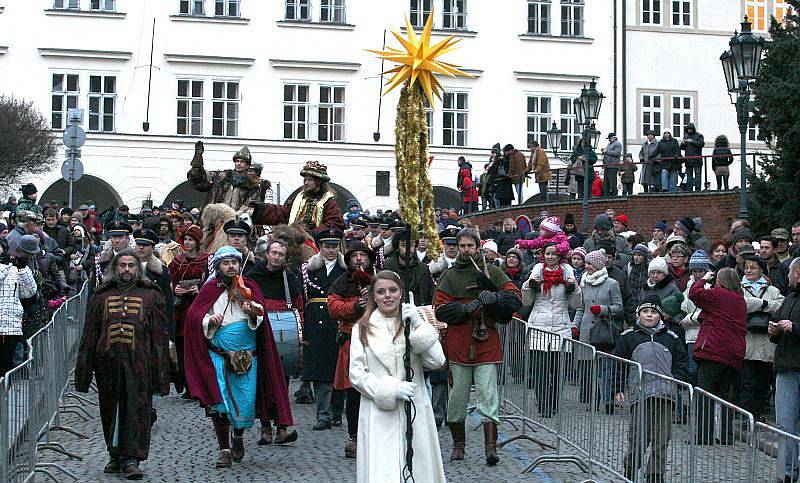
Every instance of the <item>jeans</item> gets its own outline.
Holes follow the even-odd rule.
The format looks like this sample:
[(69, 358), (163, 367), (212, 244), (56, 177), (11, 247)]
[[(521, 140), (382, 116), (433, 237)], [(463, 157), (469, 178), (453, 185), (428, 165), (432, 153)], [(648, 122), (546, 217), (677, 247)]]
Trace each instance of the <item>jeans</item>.
[(494, 208), (494, 200), (489, 197), (481, 197), (481, 208), (482, 210), (486, 210), (492, 208)]
[[(800, 411), (800, 372), (783, 372), (777, 374), (775, 404), (776, 418), (779, 429), (794, 435), (800, 435), (800, 431), (798, 427), (798, 418)], [(783, 461), (784, 469), (784, 475), (794, 477), (798, 476), (797, 455), (797, 444), (789, 441), (782, 441), (779, 447), (778, 461)]]
[(539, 187), (539, 191), (541, 195), (541, 200), (545, 202), (549, 200), (548, 189), (549, 182), (539, 182), (541, 183), (537, 183)]
[(678, 170), (668, 169), (661, 169), (661, 187), (662, 191), (677, 192), (678, 176)]
[(519, 205), (523, 204), (524, 201), (522, 195), (523, 187), (523, 183), (514, 184), (516, 198)]
[(316, 413), (317, 421), (320, 422), (331, 423), (332, 420), (331, 409), (332, 383), (328, 382), (323, 382), (313, 381), (313, 387), (316, 405)]
[(700, 192), (702, 184), (702, 165), (698, 166), (688, 166), (688, 164), (686, 168), (687, 180), (687, 191), (693, 191)]
[(729, 188), (729, 175), (716, 175), (717, 190), (722, 190), (724, 184), (724, 190), (728, 190)]
[(697, 386), (697, 381), (698, 367), (692, 355), (693, 353), (694, 342), (686, 344), (688, 357), (687, 372), (689, 377), (688, 382), (694, 386)]
[(618, 196), (618, 189), (617, 185), (619, 168), (605, 168), (604, 173), (604, 196)]

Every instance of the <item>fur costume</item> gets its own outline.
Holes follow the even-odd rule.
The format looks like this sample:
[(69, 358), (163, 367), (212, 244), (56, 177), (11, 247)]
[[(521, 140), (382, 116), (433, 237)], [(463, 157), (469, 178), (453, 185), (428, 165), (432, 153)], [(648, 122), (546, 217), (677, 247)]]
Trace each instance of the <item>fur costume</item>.
[(203, 240), (201, 244), (201, 251), (208, 253), (215, 253), (218, 249), (227, 244), (227, 238), (224, 232), (223, 227), (225, 223), (236, 218), (236, 212), (229, 206), (223, 203), (208, 204), (203, 210), (201, 217), (201, 223), (203, 230)]

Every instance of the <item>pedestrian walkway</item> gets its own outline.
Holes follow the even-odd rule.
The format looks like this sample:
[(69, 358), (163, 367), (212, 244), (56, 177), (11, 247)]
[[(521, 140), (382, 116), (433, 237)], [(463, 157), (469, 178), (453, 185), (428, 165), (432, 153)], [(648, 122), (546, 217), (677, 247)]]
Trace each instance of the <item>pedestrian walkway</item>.
[[(216, 440), (210, 422), (195, 402), (189, 402), (172, 393), (169, 397), (155, 399), (159, 417), (153, 429), (149, 459), (140, 466), (146, 475), (144, 481), (157, 482), (231, 482), (280, 481), (313, 482), (321, 481), (350, 482), (355, 480), (355, 460), (343, 458), (346, 429), (341, 427), (326, 431), (313, 431), (315, 406), (291, 404), (300, 437), (296, 443), (288, 447), (257, 446), (258, 425), (245, 433), (246, 457), (227, 471), (214, 468), (217, 456)], [(528, 442), (507, 445), (500, 450), (501, 464), (492, 468), (485, 466), (483, 455), (483, 431), (468, 431), (480, 424), (478, 417), (472, 414), (468, 420), (467, 459), (461, 462), (448, 462), (451, 443), (449, 432), (446, 428), (438, 430), (448, 480), (455, 482), (542, 482), (581, 481), (584, 475), (570, 467), (547, 468), (523, 475), (519, 472), (543, 451)], [(83, 456), (83, 461), (68, 460), (59, 454), (47, 451), (42, 454), (40, 461), (61, 463), (85, 482), (124, 481), (120, 475), (106, 475), (102, 471), (107, 459), (97, 406), (87, 408), (96, 418), (86, 422), (70, 414), (63, 416), (63, 423), (89, 436), (85, 441), (64, 432), (51, 433), (71, 451)], [(504, 432), (514, 432), (509, 425), (503, 423), (500, 427), (502, 441)], [(298, 383), (293, 380), (290, 395), (297, 389)], [(96, 393), (89, 398), (96, 401)]]

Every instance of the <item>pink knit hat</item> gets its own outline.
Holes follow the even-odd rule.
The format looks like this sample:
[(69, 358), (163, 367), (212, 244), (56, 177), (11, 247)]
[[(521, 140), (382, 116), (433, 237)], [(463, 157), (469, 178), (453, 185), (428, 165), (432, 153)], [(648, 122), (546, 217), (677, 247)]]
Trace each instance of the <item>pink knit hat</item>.
[(554, 216), (546, 218), (540, 223), (539, 227), (540, 231), (546, 231), (553, 234), (561, 233), (561, 223), (558, 217)]
[(606, 253), (604, 249), (600, 249), (588, 253), (586, 256), (586, 262), (592, 265), (598, 269), (605, 268), (606, 264)]
[(572, 251), (572, 255), (574, 256), (576, 255), (580, 256), (581, 259), (585, 260), (587, 254), (586, 250), (582, 247), (579, 247)]

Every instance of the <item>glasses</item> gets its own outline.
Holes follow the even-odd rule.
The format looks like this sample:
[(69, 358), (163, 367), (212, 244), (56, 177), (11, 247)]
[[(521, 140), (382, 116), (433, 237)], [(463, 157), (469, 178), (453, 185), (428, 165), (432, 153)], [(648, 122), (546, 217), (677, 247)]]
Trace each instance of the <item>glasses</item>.
[(670, 257), (674, 259), (677, 258), (686, 258), (686, 256), (682, 254), (677, 253), (675, 254), (670, 254)]

